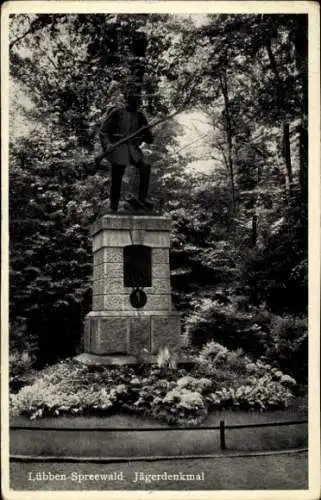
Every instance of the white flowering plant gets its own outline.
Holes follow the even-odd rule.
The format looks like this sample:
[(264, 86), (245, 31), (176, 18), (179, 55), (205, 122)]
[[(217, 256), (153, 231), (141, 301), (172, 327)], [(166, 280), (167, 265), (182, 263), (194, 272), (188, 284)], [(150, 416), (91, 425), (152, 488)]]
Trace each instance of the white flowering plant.
[(48, 416), (77, 415), (107, 415), (115, 411), (128, 412), (163, 420), (176, 425), (197, 425), (206, 418), (208, 411), (228, 408), (261, 411), (287, 407), (292, 398), (296, 382), (293, 378), (280, 370), (260, 360), (251, 360), (240, 351), (233, 352), (212, 341), (202, 349), (194, 367), (189, 369), (177, 367), (169, 369), (157, 365), (134, 369), (126, 366), (113, 368), (101, 367), (88, 367), (73, 360), (67, 360), (45, 369), (38, 373), (36, 380), (10, 396), (10, 407), (12, 415), (26, 414), (33, 419)]
[(288, 407), (290, 402), (294, 397), (289, 388), (274, 380), (270, 374), (260, 378), (253, 376), (249, 379), (247, 384), (234, 387), (222, 388), (208, 395), (206, 400), (211, 409), (232, 409), (255, 410), (261, 411), (270, 410)]

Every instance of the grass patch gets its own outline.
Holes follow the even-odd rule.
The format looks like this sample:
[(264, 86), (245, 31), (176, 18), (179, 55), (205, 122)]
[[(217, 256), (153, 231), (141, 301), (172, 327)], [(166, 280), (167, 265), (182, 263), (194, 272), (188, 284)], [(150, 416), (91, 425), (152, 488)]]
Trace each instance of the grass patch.
[[(146, 432), (132, 431), (128, 432), (106, 431), (89, 431), (84, 430), (77, 432), (68, 431), (50, 432), (39, 429), (31, 431), (25, 430), (12, 430), (10, 434), (10, 454), (40, 456), (73, 456), (124, 457), (147, 456), (182, 456), (191, 455), (220, 453), (219, 430), (203, 430), (199, 428), (186, 431), (156, 431)], [(298, 424), (289, 426), (226, 430), (226, 444), (228, 452), (237, 452), (281, 450), (306, 447), (308, 446), (307, 424)], [(144, 422), (135, 421), (137, 428), (143, 428)], [(84, 427), (92, 419), (88, 418), (83, 423)], [(113, 416), (107, 420), (113, 421)]]

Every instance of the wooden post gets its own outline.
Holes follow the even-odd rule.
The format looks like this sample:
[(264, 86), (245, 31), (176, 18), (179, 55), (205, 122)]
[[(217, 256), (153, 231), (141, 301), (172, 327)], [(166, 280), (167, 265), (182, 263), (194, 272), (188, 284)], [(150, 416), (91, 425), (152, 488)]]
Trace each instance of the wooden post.
[(225, 434), (224, 420), (221, 420), (220, 423), (220, 444), (221, 450), (225, 450), (226, 449)]

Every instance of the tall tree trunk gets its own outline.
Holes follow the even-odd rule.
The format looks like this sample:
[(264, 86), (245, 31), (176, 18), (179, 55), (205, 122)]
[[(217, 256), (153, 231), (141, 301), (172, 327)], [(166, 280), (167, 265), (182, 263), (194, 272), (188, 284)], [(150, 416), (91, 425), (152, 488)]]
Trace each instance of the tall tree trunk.
[[(289, 123), (284, 122), (282, 127), (283, 129), (283, 149), (286, 169), (288, 180), (290, 199), (293, 192), (293, 183), (292, 164), (291, 159), (290, 136), (290, 130)], [(267, 36), (265, 43), (270, 62), (271, 68), (275, 75), (277, 83), (276, 89), (277, 95), (277, 100), (280, 110), (282, 107), (283, 81), (279, 72), (277, 64), (272, 48), (271, 43), (271, 39)]]
[(300, 166), (299, 177), (300, 187), (301, 199), (304, 209), (307, 215), (308, 199), (308, 130), (302, 121), (300, 125), (300, 144), (299, 148), (300, 154)]
[[(129, 65), (130, 69), (130, 76), (131, 84), (135, 87), (135, 91), (139, 94), (141, 101), (141, 96), (142, 90), (145, 71), (145, 60), (148, 41), (147, 37), (145, 32), (136, 30), (133, 34), (131, 49), (132, 57)], [(146, 14), (143, 19), (143, 24), (147, 24), (148, 17)]]
[(251, 241), (252, 247), (255, 247), (257, 242), (257, 233), (258, 217), (256, 213), (255, 212), (252, 216), (252, 220), (251, 237)]
[(235, 184), (233, 158), (232, 141), (233, 137), (229, 101), (227, 81), (226, 68), (225, 68), (220, 74), (220, 85), (222, 93), (224, 100), (225, 124), (225, 128), (227, 141), (227, 161), (229, 172), (230, 178), (233, 208), (234, 210), (236, 201), (235, 190)]
[(294, 42), (296, 63), (299, 75), (297, 77), (301, 80), (302, 90), (302, 94), (301, 113), (302, 115), (300, 127), (300, 144), (299, 148), (300, 152), (300, 172), (299, 174), (301, 198), (304, 210), (307, 214), (308, 196), (308, 15), (300, 15), (294, 31), (293, 42)]
[[(131, 45), (130, 49), (131, 53), (129, 63), (130, 78), (127, 84), (138, 97), (138, 100), (141, 105), (142, 99), (142, 94), (145, 69), (145, 60), (148, 41), (145, 32), (137, 31), (133, 31)], [(136, 168), (130, 173), (131, 179), (130, 183), (132, 187), (132, 191), (131, 195), (138, 196), (138, 191), (140, 179), (139, 171)], [(144, 16), (144, 22), (147, 23), (147, 16)]]
[(283, 123), (283, 146), (285, 162), (288, 180), (289, 189), (290, 197), (293, 193), (293, 179), (292, 166), (291, 157), (290, 136), (290, 130), (289, 123)]

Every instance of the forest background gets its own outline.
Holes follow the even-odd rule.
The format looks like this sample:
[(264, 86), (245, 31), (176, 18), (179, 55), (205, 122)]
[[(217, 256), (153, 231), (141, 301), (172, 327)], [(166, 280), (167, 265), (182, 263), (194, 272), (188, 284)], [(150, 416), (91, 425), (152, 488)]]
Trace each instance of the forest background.
[[(153, 167), (151, 195), (159, 200), (163, 212), (173, 217), (173, 230), (171, 240), (171, 276), (175, 305), (182, 314), (184, 334), (192, 349), (197, 349), (212, 339), (230, 349), (240, 349), (254, 359), (261, 358), (284, 370), (302, 384), (307, 384), (308, 343), (307, 326), (307, 268), (308, 88), (307, 15), (214, 15), (198, 17), (148, 14), (120, 15), (79, 14), (31, 15), (10, 16), (10, 128), (9, 171), (10, 293), (10, 357), (12, 378), (79, 353), (84, 316), (91, 310), (92, 253), (89, 229), (108, 193), (108, 167), (95, 171), (92, 158), (99, 149), (98, 129), (109, 102), (107, 91), (112, 81), (125, 81), (139, 64), (143, 83), (142, 94), (144, 108), (149, 120), (180, 110), (176, 119), (166, 121), (155, 129), (155, 144), (144, 150)], [(206, 131), (199, 128), (198, 119), (206, 123)], [(187, 126), (189, 143), (185, 144)]]

